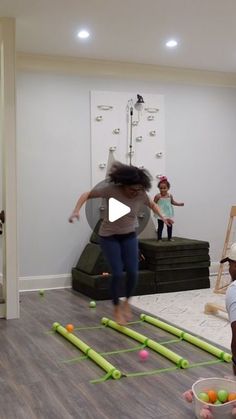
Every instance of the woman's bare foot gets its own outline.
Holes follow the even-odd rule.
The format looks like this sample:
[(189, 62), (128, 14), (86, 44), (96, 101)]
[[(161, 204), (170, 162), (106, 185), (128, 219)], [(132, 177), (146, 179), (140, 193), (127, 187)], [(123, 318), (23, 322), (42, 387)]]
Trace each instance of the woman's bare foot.
[(125, 326), (126, 324), (126, 319), (125, 319), (121, 310), (121, 309), (120, 305), (115, 305), (114, 308), (114, 318), (117, 323), (122, 326)]
[(132, 320), (132, 313), (129, 302), (127, 301), (129, 300), (125, 300), (123, 304), (125, 305), (123, 305), (124, 309), (124, 314), (125, 318), (128, 322)]

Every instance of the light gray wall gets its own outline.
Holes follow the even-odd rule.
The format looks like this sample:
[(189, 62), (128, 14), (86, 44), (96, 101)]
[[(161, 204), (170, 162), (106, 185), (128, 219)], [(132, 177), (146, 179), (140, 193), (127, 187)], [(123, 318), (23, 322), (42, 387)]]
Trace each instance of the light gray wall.
[(174, 227), (174, 235), (210, 241), (212, 262), (218, 262), (222, 249), (231, 205), (236, 205), (234, 177), (234, 161), (236, 153), (236, 143), (235, 139), (236, 125), (235, 111), (236, 107), (236, 90), (228, 88), (199, 86), (114, 79), (33, 73), (18, 73), (17, 84), (17, 110), (18, 174), (19, 246), (19, 256), (20, 276), (58, 275), (68, 273), (75, 264), (91, 233), (83, 213), (80, 222), (72, 225), (66, 221), (79, 195), (91, 187), (90, 154), (90, 131), (89, 94), (90, 90), (128, 91), (145, 95), (145, 93), (161, 94), (165, 96), (166, 161), (167, 173), (171, 183), (171, 191), (176, 199), (185, 202), (185, 207), (176, 209), (176, 219)]

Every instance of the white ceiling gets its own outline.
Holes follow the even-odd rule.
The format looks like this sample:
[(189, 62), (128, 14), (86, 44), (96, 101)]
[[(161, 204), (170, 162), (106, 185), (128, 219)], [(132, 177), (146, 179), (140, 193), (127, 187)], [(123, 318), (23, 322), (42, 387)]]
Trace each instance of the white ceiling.
[[(186, 68), (222, 71), (227, 72), (236, 72), (236, 0), (0, 0), (0, 17), (16, 17), (16, 43), (18, 52), (34, 53), (75, 57), (88, 58)], [(87, 28), (92, 33), (89, 40), (79, 41), (76, 36), (77, 32), (81, 28)], [(175, 49), (167, 49), (164, 44), (170, 37), (179, 40), (179, 46)]]

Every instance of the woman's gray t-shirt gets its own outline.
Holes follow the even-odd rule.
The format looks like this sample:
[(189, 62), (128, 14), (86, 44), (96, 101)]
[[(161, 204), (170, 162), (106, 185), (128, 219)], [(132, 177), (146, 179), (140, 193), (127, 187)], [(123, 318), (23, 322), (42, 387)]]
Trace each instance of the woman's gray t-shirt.
[[(123, 186), (110, 184), (106, 187), (96, 190), (98, 197), (104, 198), (103, 205), (104, 206), (103, 219), (99, 231), (99, 235), (106, 237), (116, 234), (127, 234), (135, 231), (138, 226), (138, 216), (141, 209), (143, 205), (149, 205), (150, 201), (147, 193), (143, 190), (138, 191), (137, 195), (132, 198), (126, 196), (122, 187)], [(130, 208), (130, 212), (118, 219), (113, 222), (109, 221), (108, 214), (108, 210), (109, 206), (108, 203), (110, 198), (113, 198)]]

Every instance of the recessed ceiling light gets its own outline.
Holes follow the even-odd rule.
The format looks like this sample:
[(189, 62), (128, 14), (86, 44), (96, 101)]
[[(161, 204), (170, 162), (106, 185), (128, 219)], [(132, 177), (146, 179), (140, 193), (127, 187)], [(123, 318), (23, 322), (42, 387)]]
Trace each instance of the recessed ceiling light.
[(89, 37), (90, 35), (88, 31), (86, 30), (82, 30), (80, 31), (79, 31), (77, 36), (81, 39), (85, 39)]
[(167, 43), (166, 41), (166, 46), (170, 48), (176, 47), (178, 44), (178, 42), (176, 40), (172, 39), (171, 41), (170, 39)]

